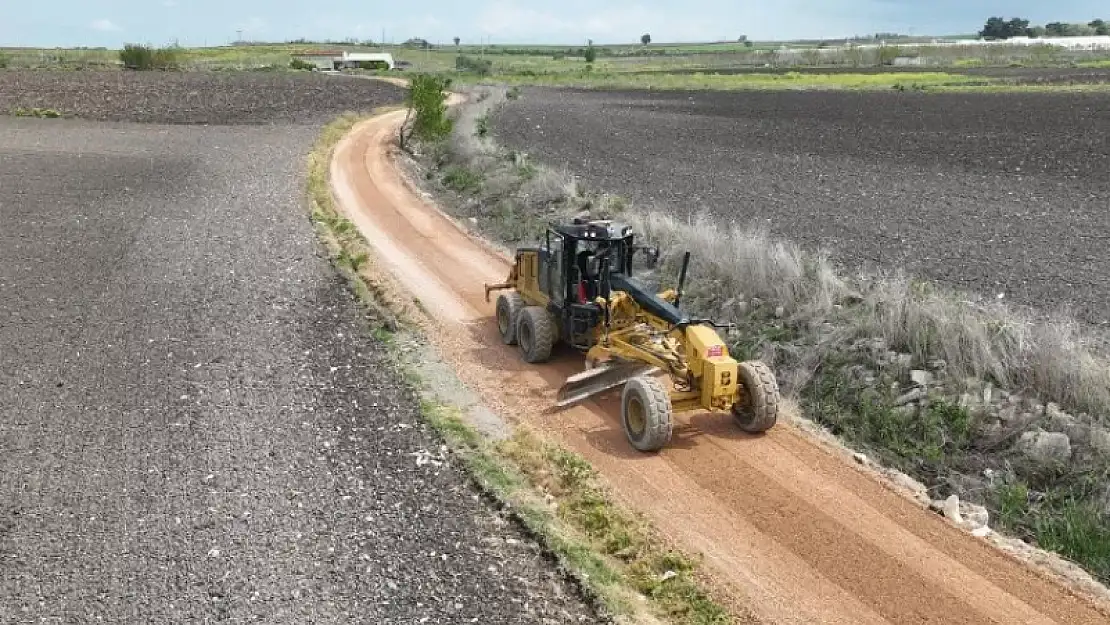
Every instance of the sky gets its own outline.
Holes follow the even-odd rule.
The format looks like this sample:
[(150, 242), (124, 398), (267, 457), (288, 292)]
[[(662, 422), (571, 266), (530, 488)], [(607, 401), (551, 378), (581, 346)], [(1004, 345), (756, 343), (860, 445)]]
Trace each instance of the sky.
[(735, 40), (743, 34), (754, 40), (842, 37), (888, 31), (916, 35), (974, 33), (989, 16), (1024, 17), (1036, 25), (1054, 21), (1087, 22), (1096, 17), (1110, 18), (1110, 3), (1102, 0), (855, 0), (552, 0), (435, 0), (376, 2), (361, 0), (58, 0), (18, 3), (13, 0), (0, 0), (0, 46), (119, 47), (128, 42), (162, 45), (175, 41), (187, 46), (226, 44), (241, 34), (244, 39), (258, 41), (367, 39), (400, 42), (416, 36), (437, 43), (448, 43), (457, 35), (463, 42), (580, 44), (592, 38), (597, 44), (635, 42), (646, 32), (657, 42)]

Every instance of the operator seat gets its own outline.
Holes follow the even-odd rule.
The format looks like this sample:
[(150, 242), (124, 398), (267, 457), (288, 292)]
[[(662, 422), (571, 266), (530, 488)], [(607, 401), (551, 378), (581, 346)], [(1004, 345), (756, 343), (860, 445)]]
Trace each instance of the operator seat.
[(596, 267), (591, 267), (593, 263), (590, 261), (595, 260), (595, 252), (588, 250), (583, 250), (577, 254), (577, 266), (579, 274), (579, 281), (576, 286), (579, 302), (584, 303), (591, 301), (598, 296), (599, 291), (598, 278)]

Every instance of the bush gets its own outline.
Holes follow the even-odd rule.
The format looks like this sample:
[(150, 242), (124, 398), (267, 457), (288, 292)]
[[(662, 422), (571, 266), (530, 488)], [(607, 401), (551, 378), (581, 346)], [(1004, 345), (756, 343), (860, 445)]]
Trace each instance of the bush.
[(460, 55), (456, 57), (456, 70), (462, 72), (469, 72), (478, 74), (483, 76), (488, 75), (492, 72), (492, 60), (477, 58), (465, 55)]
[(316, 65), (312, 63), (295, 58), (291, 60), (289, 65), (291, 69), (296, 70), (308, 70), (310, 71), (315, 69)]
[(119, 54), (120, 59), (126, 68), (139, 71), (162, 70), (175, 70), (180, 68), (178, 48), (153, 48), (149, 46), (134, 44), (126, 44)]
[(584, 58), (587, 63), (592, 63), (596, 60), (597, 54), (594, 47), (590, 46), (586, 48), (583, 54)]

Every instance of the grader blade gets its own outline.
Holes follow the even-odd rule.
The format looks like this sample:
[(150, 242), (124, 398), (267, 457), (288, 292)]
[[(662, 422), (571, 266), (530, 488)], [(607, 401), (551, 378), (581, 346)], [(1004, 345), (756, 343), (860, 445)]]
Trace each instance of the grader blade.
[(623, 384), (635, 377), (642, 375), (650, 375), (655, 373), (659, 370), (654, 366), (641, 363), (621, 363), (623, 364), (605, 365), (591, 369), (567, 378), (557, 395), (556, 406), (561, 407), (575, 403)]

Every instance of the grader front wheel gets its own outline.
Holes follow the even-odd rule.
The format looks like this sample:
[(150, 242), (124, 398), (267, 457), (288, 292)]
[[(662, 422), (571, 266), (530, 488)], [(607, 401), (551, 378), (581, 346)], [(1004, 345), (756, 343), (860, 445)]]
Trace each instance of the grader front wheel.
[(672, 410), (669, 395), (664, 385), (654, 378), (648, 377), (636, 377), (627, 382), (622, 393), (621, 410), (622, 426), (631, 445), (636, 449), (644, 452), (657, 451), (668, 443), (672, 435)]
[(550, 313), (542, 307), (536, 306), (528, 306), (523, 309), (518, 316), (516, 328), (518, 347), (524, 360), (533, 364), (547, 361), (550, 357), (554, 345), (558, 337), (558, 330)]
[(739, 428), (748, 433), (761, 433), (770, 429), (776, 424), (780, 400), (779, 388), (774, 374), (766, 364), (758, 361), (747, 361), (739, 364), (739, 377), (744, 399), (732, 406), (734, 420)]

